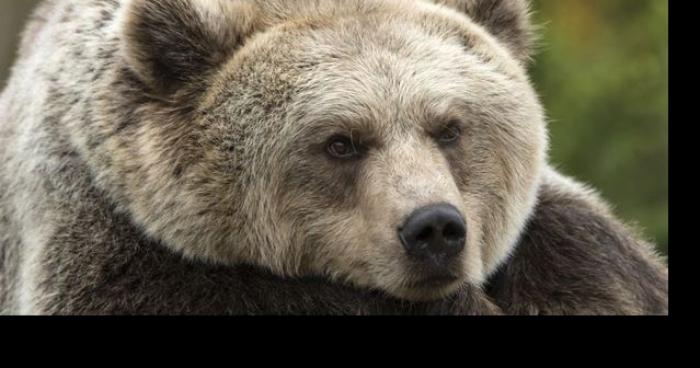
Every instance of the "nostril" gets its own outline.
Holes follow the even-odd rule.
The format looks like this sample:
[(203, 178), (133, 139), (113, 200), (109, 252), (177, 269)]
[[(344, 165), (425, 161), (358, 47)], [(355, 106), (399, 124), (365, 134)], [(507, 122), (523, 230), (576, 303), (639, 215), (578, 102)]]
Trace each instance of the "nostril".
[(415, 239), (420, 242), (426, 242), (430, 240), (433, 234), (433, 230), (432, 227), (425, 227), (421, 232), (416, 235)]
[(460, 225), (453, 223), (448, 223), (443, 230), (443, 237), (447, 240), (457, 240), (462, 239), (465, 235), (464, 227)]

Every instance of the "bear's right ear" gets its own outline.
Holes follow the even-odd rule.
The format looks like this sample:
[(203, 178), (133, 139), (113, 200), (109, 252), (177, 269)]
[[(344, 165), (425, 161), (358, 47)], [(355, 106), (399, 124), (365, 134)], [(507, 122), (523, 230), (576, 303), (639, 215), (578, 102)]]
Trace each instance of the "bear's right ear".
[(531, 4), (530, 0), (432, 0), (433, 2), (450, 7), (465, 14), (479, 24), (483, 26), (506, 46), (519, 61), (526, 62), (530, 59), (535, 38), (533, 26), (530, 17), (530, 10)]
[(232, 54), (254, 30), (255, 8), (244, 0), (130, 0), (128, 6), (124, 29), (123, 46), (129, 67), (155, 94), (170, 95), (187, 83), (203, 79), (228, 59)]

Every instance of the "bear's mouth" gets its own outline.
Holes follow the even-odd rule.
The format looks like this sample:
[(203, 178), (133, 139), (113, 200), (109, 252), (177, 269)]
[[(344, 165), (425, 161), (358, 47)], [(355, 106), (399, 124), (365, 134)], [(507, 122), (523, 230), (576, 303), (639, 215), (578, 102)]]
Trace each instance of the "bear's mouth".
[(412, 289), (422, 292), (426, 292), (444, 289), (452, 285), (462, 279), (462, 269), (461, 264), (456, 260), (449, 262), (412, 262), (410, 269), (410, 274), (414, 277), (410, 277), (405, 285)]
[(421, 279), (410, 283), (410, 287), (416, 289), (427, 289), (442, 288), (451, 284), (459, 280), (459, 277), (451, 274), (443, 274), (439, 275), (436, 275)]

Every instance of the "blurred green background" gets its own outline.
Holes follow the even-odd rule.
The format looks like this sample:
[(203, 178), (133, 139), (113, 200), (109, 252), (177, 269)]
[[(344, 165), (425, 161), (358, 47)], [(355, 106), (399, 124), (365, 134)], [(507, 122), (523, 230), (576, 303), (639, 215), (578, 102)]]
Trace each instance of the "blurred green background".
[(552, 160), (557, 167), (598, 189), (614, 206), (615, 212), (629, 223), (638, 225), (649, 239), (656, 242), (661, 252), (667, 254), (668, 244), (668, 0), (537, 0), (534, 4), (536, 22), (541, 25), (541, 45), (531, 70), (536, 86), (546, 107), (550, 123)]
[[(668, 0), (533, 0), (535, 22), (542, 26), (539, 51), (531, 68), (534, 81), (548, 112), (552, 141), (551, 160), (560, 170), (594, 186), (615, 206), (615, 212), (627, 221), (640, 227), (648, 238), (655, 241), (663, 254), (667, 252), (668, 238)], [(4, 85), (15, 51), (18, 34), (35, 0), (0, 0), (0, 87)]]

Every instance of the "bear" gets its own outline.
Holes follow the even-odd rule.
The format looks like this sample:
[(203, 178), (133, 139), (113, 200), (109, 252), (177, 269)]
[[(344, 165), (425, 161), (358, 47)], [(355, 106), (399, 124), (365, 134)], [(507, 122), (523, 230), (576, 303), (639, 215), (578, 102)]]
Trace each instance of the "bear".
[(662, 314), (667, 312), (667, 269), (662, 261), (636, 233), (616, 220), (598, 194), (555, 171), (547, 161), (548, 141), (545, 114), (526, 72), (534, 37), (525, 0), (157, 0), (44, 0), (25, 31), (16, 64), (0, 102), (0, 312), (7, 314)]

